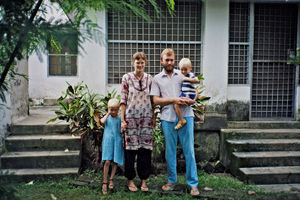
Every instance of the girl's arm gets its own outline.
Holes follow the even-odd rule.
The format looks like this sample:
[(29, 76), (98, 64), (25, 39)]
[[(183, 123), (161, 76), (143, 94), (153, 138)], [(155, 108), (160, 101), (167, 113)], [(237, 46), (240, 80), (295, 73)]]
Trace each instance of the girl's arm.
[(109, 115), (109, 113), (108, 113), (102, 118), (101, 118), (100, 122), (102, 125), (103, 126), (104, 126), (107, 119)]

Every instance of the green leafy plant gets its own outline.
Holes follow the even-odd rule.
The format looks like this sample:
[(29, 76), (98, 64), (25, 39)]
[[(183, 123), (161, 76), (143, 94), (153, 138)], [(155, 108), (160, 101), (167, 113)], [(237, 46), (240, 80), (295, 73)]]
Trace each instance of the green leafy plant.
[(57, 99), (57, 103), (59, 106), (59, 110), (55, 111), (57, 116), (46, 123), (55, 122), (57, 119), (64, 120), (69, 123), (69, 127), (72, 133), (78, 133), (81, 135), (88, 133), (92, 131), (96, 131), (102, 129), (99, 122), (100, 118), (106, 113), (107, 109), (107, 103), (110, 98), (116, 97), (116, 91), (114, 90), (105, 96), (98, 94), (91, 93), (87, 85), (82, 82), (74, 86), (73, 86), (68, 83), (67, 82), (68, 86), (62, 96)]
[[(196, 88), (196, 89), (198, 92), (198, 98), (194, 104), (192, 106), (194, 112), (195, 118), (201, 120), (205, 112), (205, 106), (206, 102), (211, 98), (206, 96), (200, 95), (204, 92), (205, 88), (203, 85), (198, 85)], [(204, 79), (203, 74), (199, 74), (197, 77), (199, 81), (203, 81)]]
[(292, 64), (299, 65), (300, 63), (300, 47), (297, 48), (298, 55), (292, 54), (289, 55), (290, 59), (290, 60), (287, 61), (287, 64)]
[(15, 186), (12, 182), (13, 181), (8, 178), (8, 175), (12, 175), (7, 171), (0, 171), (0, 193), (1, 199), (6, 200), (16, 200), (21, 199), (16, 195), (18, 191), (17, 190)]

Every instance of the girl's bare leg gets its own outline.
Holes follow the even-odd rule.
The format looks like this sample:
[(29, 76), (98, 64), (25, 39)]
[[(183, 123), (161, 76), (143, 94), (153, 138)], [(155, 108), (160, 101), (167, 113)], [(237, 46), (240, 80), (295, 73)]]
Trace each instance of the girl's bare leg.
[(117, 168), (117, 164), (112, 162), (112, 169), (109, 182), (109, 189), (113, 189), (114, 187), (113, 179), (115, 175)]
[(109, 170), (110, 162), (109, 160), (106, 160), (104, 166), (104, 170), (103, 181), (102, 188), (102, 192), (104, 195), (107, 194), (107, 181), (108, 183), (107, 179)]

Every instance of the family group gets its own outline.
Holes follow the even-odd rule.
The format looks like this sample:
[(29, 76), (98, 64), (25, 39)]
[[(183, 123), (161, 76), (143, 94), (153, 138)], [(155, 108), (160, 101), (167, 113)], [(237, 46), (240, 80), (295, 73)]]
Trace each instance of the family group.
[[(120, 101), (117, 99), (110, 99), (108, 103), (108, 113), (99, 121), (104, 127), (104, 131), (102, 145), (102, 160), (104, 163), (104, 174), (102, 188), (102, 193), (107, 195), (108, 189), (114, 189), (114, 184), (113, 179), (118, 165), (124, 165), (125, 172), (125, 176), (128, 180), (127, 186), (129, 191), (134, 192), (140, 189), (142, 191), (149, 191), (147, 184), (147, 180), (152, 172), (151, 165), (151, 155), (153, 147), (153, 129), (155, 125), (154, 105), (161, 105), (161, 125), (165, 140), (165, 156), (167, 164), (167, 182), (162, 186), (162, 190), (167, 191), (173, 190), (177, 181), (176, 160), (176, 152), (178, 139), (182, 147), (186, 163), (186, 179), (187, 183), (191, 189), (189, 194), (194, 195), (199, 195), (198, 184), (198, 179), (194, 148), (194, 114), (191, 105), (195, 102), (198, 97), (194, 84), (200, 82), (192, 72), (192, 62), (187, 58), (181, 59), (179, 63), (179, 70), (175, 69), (175, 53), (173, 49), (167, 48), (162, 51), (160, 60), (163, 70), (153, 78), (150, 74), (145, 73), (144, 69), (147, 63), (147, 56), (142, 52), (136, 52), (132, 58), (132, 64), (135, 70), (124, 75), (122, 79)], [(141, 181), (139, 189), (133, 181), (136, 176), (136, 172)], [(108, 176), (110, 165), (112, 169), (108, 180)], [(135, 158), (136, 160), (136, 170), (135, 169)]]

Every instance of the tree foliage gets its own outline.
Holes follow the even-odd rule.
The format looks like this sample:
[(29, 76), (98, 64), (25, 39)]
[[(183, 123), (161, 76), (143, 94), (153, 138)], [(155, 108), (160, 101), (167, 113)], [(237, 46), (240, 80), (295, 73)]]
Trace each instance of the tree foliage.
[(297, 50), (298, 53), (296, 54), (290, 54), (289, 56), (290, 58), (287, 63), (288, 64), (300, 65), (300, 47), (298, 47)]
[[(63, 43), (68, 42), (71, 49), (76, 52), (78, 47), (82, 48), (81, 44), (87, 40), (93, 40), (99, 43), (103, 42), (103, 39), (99, 39), (103, 34), (102, 30), (95, 21), (91, 19), (90, 13), (104, 10), (118, 12), (127, 15), (132, 15), (141, 17), (147, 21), (151, 21), (150, 16), (146, 13), (146, 9), (149, 9), (149, 4), (156, 12), (156, 17), (160, 16), (159, 0), (69, 0), (1, 0), (0, 3), (0, 92), (0, 99), (5, 102), (5, 93), (8, 89), (8, 85), (9, 79), (14, 77), (13, 65), (14, 66), (17, 58), (19, 60), (34, 52), (44, 52), (50, 46), (59, 52)], [(46, 18), (56, 6), (62, 9), (69, 20), (63, 20), (59, 18), (52, 17)], [(174, 7), (174, 0), (165, 0), (170, 14), (172, 14)], [(70, 40), (74, 36), (79, 39)]]

